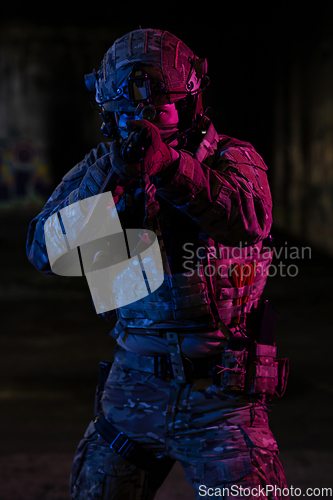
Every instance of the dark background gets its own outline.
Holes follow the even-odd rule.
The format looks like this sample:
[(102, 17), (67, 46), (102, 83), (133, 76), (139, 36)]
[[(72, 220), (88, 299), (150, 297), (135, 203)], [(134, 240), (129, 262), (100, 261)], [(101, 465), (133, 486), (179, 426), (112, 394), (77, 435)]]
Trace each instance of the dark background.
[[(68, 499), (67, 483), (75, 447), (93, 413), (93, 400), (99, 361), (112, 356), (114, 341), (107, 335), (113, 326), (96, 317), (85, 280), (41, 275), (26, 260), (24, 245), (29, 222), (39, 212), (41, 204), (67, 171), (101, 140), (99, 116), (91, 109), (82, 76), (98, 68), (104, 53), (116, 38), (141, 26), (168, 30), (180, 38), (200, 57), (207, 57), (211, 84), (205, 94), (205, 106), (212, 106), (214, 124), (219, 132), (251, 142), (268, 164), (275, 208), (275, 222), (272, 230), (277, 250), (284, 249), (274, 264), (297, 265), (298, 272), (295, 277), (277, 275), (269, 279), (265, 293), (280, 312), (276, 338), (279, 356), (289, 356), (291, 365), (290, 379), (284, 399), (274, 403), (270, 413), (271, 428), (277, 438), (289, 485), (300, 488), (332, 486), (332, 400), (331, 353), (333, 348), (331, 318), (332, 302), (332, 199), (333, 143), (332, 84), (333, 64), (332, 19), (328, 2), (318, 2), (306, 11), (296, 2), (273, 2), (262, 8), (240, 3), (236, 5), (204, 4), (198, 9), (188, 4), (182, 13), (175, 6), (156, 4), (134, 11), (127, 5), (43, 5), (39, 10), (18, 2), (10, 2), (1, 18), (1, 105), (6, 112), (0, 117), (2, 146), (17, 138), (40, 141), (49, 167), (51, 182), (45, 184), (38, 201), (6, 205), (0, 212), (1, 225), (0, 248), (3, 265), (1, 277), (1, 424), (0, 429), (1, 497), (5, 500)], [(180, 470), (176, 467), (157, 498), (194, 498)], [(300, 250), (306, 246), (312, 248), (303, 259), (290, 259), (290, 247)], [(313, 154), (320, 148), (322, 162)]]

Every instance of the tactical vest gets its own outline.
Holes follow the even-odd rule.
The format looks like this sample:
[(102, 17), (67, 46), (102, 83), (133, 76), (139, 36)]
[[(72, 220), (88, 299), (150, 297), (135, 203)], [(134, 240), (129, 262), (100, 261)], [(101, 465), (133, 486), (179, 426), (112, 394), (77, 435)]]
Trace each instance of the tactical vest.
[(219, 258), (213, 258), (207, 254), (207, 258), (202, 260), (196, 269), (187, 273), (176, 274), (171, 277), (166, 276), (162, 285), (154, 292), (142, 299), (124, 306), (118, 309), (118, 318), (123, 327), (161, 328), (199, 326), (204, 326), (214, 322), (215, 318), (212, 303), (217, 307), (219, 317), (227, 325), (244, 323), (246, 315), (252, 307), (257, 305), (266, 283), (269, 267), (272, 260), (273, 252), (261, 243), (255, 245), (241, 248), (226, 247), (218, 244)]

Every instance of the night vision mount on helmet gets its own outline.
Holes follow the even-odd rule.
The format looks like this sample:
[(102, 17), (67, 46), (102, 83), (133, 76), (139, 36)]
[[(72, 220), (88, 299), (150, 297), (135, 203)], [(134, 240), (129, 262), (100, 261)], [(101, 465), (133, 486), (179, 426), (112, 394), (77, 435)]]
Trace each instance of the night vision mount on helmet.
[(105, 54), (99, 70), (85, 76), (85, 83), (99, 107), (100, 114), (103, 120), (102, 131), (107, 137), (114, 138), (118, 137), (118, 130), (114, 112), (121, 113), (134, 114), (149, 121), (155, 118), (155, 108), (160, 105), (175, 103), (179, 116), (178, 132), (174, 135), (168, 138), (168, 142), (177, 138), (184, 143), (187, 135), (197, 128), (203, 116), (201, 93), (209, 85), (209, 79), (207, 75), (207, 60), (199, 58), (179, 39), (167, 31), (148, 29), (141, 29), (131, 32), (114, 42), (111, 48)]

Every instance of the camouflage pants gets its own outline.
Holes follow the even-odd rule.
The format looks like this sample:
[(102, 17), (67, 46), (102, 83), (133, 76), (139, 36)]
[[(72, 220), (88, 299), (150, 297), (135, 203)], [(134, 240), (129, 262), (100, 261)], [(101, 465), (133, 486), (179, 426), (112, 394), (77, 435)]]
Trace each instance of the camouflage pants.
[[(269, 428), (267, 414), (260, 405), (242, 397), (238, 398), (225, 395), (210, 379), (197, 379), (191, 384), (179, 386), (173, 382), (164, 381), (155, 377), (151, 358), (135, 355), (119, 349), (106, 384), (102, 400), (102, 406), (105, 416), (121, 431), (142, 444), (157, 455), (166, 455), (180, 462), (189, 482), (193, 487), (198, 499), (224, 498), (229, 500), (237, 498), (258, 499), (288, 499), (279, 492), (287, 488), (283, 470), (279, 460), (277, 444)], [(151, 486), (151, 475), (142, 471), (111, 450), (107, 443), (98, 435), (92, 422), (79, 445), (75, 456), (71, 478), (71, 500), (149, 500), (154, 498), (155, 492)], [(267, 495), (266, 485), (272, 492)]]

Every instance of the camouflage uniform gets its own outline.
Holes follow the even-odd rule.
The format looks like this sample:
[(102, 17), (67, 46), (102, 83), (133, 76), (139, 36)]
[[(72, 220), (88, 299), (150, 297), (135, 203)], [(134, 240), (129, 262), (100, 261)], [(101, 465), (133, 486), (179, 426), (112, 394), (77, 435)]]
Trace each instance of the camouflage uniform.
[[(230, 398), (209, 379), (197, 379), (192, 384), (181, 386), (158, 379), (149, 371), (149, 366), (142, 367), (142, 357), (119, 348), (103, 395), (103, 410), (107, 418), (130, 437), (134, 438), (158, 455), (166, 454), (180, 462), (188, 480), (195, 490), (198, 498), (216, 498), (199, 496), (200, 484), (212, 488), (229, 488), (231, 500), (231, 485), (246, 488), (263, 488), (267, 485), (275, 485), (282, 489), (286, 486), (283, 470), (277, 456), (278, 450), (276, 442), (268, 426), (268, 418), (265, 410), (259, 405), (244, 398)], [(92, 422), (77, 450), (72, 476), (72, 498), (79, 499), (122, 498), (132, 499), (153, 498), (153, 492), (149, 491), (149, 476), (143, 481), (142, 472), (113, 452), (97, 433)], [(102, 496), (106, 488), (110, 488), (110, 496)], [(257, 498), (267, 498), (259, 494)]]
[[(196, 360), (222, 352), (226, 344), (225, 335), (215, 327), (204, 333), (183, 333), (181, 328), (208, 324), (212, 319), (211, 302), (201, 269), (200, 280), (184, 278), (184, 243), (193, 242), (193, 251), (203, 246), (205, 255), (214, 247), (218, 254), (208, 260), (213, 266), (252, 262), (254, 250), (258, 263), (253, 284), (238, 291), (227, 275), (214, 275), (215, 298), (221, 317), (237, 337), (240, 328), (233, 326), (232, 319), (247, 312), (258, 302), (265, 284), (271, 256), (263, 253), (262, 240), (268, 236), (272, 221), (272, 203), (266, 175), (267, 166), (251, 145), (217, 133), (211, 123), (203, 139), (193, 152), (181, 150), (177, 170), (154, 179), (160, 208), (160, 225), (174, 281), (166, 280), (160, 289), (144, 299), (117, 309), (118, 322), (112, 334), (117, 340), (114, 362), (105, 387), (101, 403), (104, 415), (115, 426), (158, 456), (168, 456), (180, 462), (198, 498), (214, 498), (212, 489), (205, 497), (200, 487), (214, 488), (215, 498), (222, 498), (217, 488), (227, 488), (224, 498), (233, 498), (231, 486), (259, 488), (257, 498), (266, 498), (261, 489), (268, 484), (283, 489), (286, 485), (283, 469), (278, 459), (277, 444), (269, 428), (265, 406), (257, 399), (241, 392), (235, 395), (219, 386), (208, 376), (196, 376), (189, 382), (156, 377), (155, 364), (156, 356), (168, 355), (172, 347), (166, 335), (140, 334), (130, 328), (176, 328), (182, 355)], [(110, 448), (91, 423), (77, 449), (71, 479), (72, 500), (115, 499), (149, 499), (154, 497), (153, 477), (128, 462)], [(51, 273), (46, 251), (43, 229), (46, 219), (61, 208), (77, 201), (80, 184), (86, 172), (98, 160), (108, 164), (111, 143), (103, 143), (93, 150), (65, 176), (48, 201), (43, 210), (30, 224), (27, 246), (29, 260), (42, 272)], [(144, 215), (144, 201), (141, 189), (132, 184), (126, 190), (116, 206), (123, 228), (141, 228)], [(241, 245), (238, 252), (230, 255), (229, 251)], [(267, 498), (283, 498), (278, 493)], [(240, 498), (253, 498), (244, 493)]]

